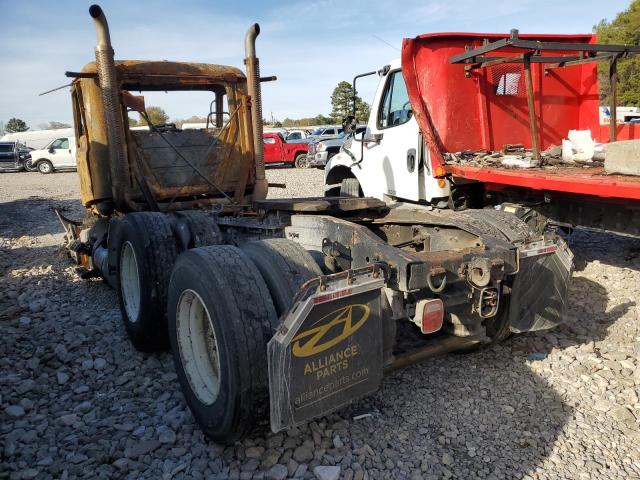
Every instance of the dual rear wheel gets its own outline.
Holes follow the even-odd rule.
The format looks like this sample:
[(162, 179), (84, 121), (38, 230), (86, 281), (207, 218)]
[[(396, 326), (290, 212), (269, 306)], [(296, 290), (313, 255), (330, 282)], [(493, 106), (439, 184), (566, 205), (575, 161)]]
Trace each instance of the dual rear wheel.
[(248, 242), (240, 248), (228, 245), (213, 245), (190, 249), (180, 254), (166, 214), (147, 212), (127, 215), (118, 230), (118, 291), (125, 328), (134, 346), (140, 351), (159, 351), (170, 345), (180, 385), (191, 411), (206, 435), (216, 441), (228, 443), (239, 439), (255, 426), (268, 418), (269, 393), (268, 389), (267, 344), (275, 331), (280, 316), (290, 308), (295, 294), (302, 284), (322, 273), (310, 254), (297, 244), (282, 238)]

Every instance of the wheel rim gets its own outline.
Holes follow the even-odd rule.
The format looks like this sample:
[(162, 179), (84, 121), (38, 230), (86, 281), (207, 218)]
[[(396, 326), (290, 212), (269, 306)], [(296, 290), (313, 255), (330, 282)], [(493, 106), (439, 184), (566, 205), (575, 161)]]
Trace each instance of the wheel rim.
[(50, 168), (49, 164), (46, 162), (40, 163), (38, 167), (41, 172), (45, 173), (49, 173), (51, 169)]
[(183, 291), (178, 302), (176, 317), (177, 340), (182, 365), (192, 391), (201, 403), (207, 405), (212, 405), (218, 397), (220, 386), (220, 362), (218, 346), (214, 328), (208, 311), (200, 296), (193, 290), (188, 289)]
[(138, 321), (140, 306), (140, 301), (141, 293), (138, 265), (136, 255), (132, 245), (129, 241), (125, 241), (122, 247), (120, 259), (120, 288), (127, 316), (130, 322), (134, 323)]
[(307, 162), (306, 157), (298, 157), (297, 162), (296, 161), (298, 169), (299, 168), (306, 168), (307, 164)]

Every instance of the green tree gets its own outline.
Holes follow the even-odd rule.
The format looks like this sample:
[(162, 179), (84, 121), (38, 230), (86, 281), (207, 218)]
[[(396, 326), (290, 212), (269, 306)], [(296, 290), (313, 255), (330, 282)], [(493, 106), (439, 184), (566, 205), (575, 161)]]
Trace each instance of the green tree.
[(128, 117), (128, 121), (129, 127), (134, 127), (139, 125), (139, 124), (138, 120), (134, 119), (135, 118)]
[(46, 127), (47, 130), (56, 129), (71, 128), (71, 125), (67, 123), (54, 121), (50, 121)]
[[(332, 111), (330, 116), (334, 122), (341, 122), (343, 118), (353, 113), (353, 90), (352, 85), (345, 81), (341, 81), (334, 90), (331, 96)], [(363, 101), (357, 94), (355, 98), (356, 110), (356, 117), (359, 122), (362, 122), (366, 121), (369, 115), (370, 107), (367, 103)]]
[[(146, 113), (150, 121), (154, 125), (163, 125), (168, 122), (169, 118), (168, 114), (161, 108), (156, 106), (150, 106), (146, 108)], [(144, 126), (148, 124), (145, 119), (141, 116), (139, 123), (140, 126)]]
[[(640, 44), (640, 0), (633, 0), (628, 9), (618, 14), (612, 21), (602, 20), (594, 29), (597, 34), (599, 43), (636, 45)], [(621, 106), (640, 106), (640, 55), (635, 55), (618, 61), (617, 103)], [(599, 69), (600, 103), (604, 105), (610, 105), (610, 97), (609, 66), (608, 62), (600, 62)]]
[(17, 118), (11, 118), (7, 123), (4, 130), (8, 133), (12, 133), (23, 132), (27, 131), (29, 128), (26, 123), (22, 120)]

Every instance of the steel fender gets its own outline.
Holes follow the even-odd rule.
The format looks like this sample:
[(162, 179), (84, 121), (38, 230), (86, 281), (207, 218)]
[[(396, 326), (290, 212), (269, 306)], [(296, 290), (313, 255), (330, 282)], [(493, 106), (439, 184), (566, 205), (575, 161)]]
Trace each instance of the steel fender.
[(330, 159), (328, 161), (325, 167), (324, 172), (325, 177), (324, 180), (325, 188), (329, 185), (335, 185), (340, 183), (339, 179), (337, 182), (332, 180), (332, 176), (339, 175), (338, 171), (343, 168), (348, 169), (351, 175), (357, 179), (363, 189), (365, 196), (369, 195), (364, 189), (364, 183), (361, 177), (362, 175), (358, 168), (350, 168), (353, 164), (353, 159), (348, 155), (341, 151)]

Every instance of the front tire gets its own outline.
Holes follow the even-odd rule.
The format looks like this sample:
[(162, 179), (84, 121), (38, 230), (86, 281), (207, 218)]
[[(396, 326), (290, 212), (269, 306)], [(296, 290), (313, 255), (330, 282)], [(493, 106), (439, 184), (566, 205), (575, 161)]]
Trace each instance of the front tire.
[(360, 184), (356, 178), (346, 178), (342, 180), (340, 187), (340, 197), (361, 197)]
[(29, 159), (24, 162), (24, 167), (25, 171), (30, 172), (34, 172), (38, 171), (37, 163), (33, 160)]
[(53, 166), (51, 162), (47, 160), (39, 160), (36, 166), (38, 171), (43, 174), (49, 174), (53, 172), (54, 171)]
[(172, 353), (179, 381), (187, 403), (200, 427), (207, 436), (217, 442), (232, 443), (246, 435), (258, 422), (268, 419), (269, 394), (268, 389), (267, 344), (277, 317), (268, 289), (258, 269), (241, 250), (233, 246), (220, 245), (192, 249), (181, 254), (175, 264), (170, 281), (168, 307), (169, 335)]
[(155, 212), (137, 212), (126, 215), (121, 226), (117, 232), (117, 289), (124, 326), (132, 343), (137, 350), (145, 352), (165, 351), (168, 346), (166, 311), (167, 293), (171, 268), (178, 254), (178, 249), (167, 217), (163, 214)]
[(308, 168), (308, 164), (307, 155), (305, 154), (300, 154), (296, 156), (294, 163), (296, 168), (300, 168), (300, 169), (304, 168)]

